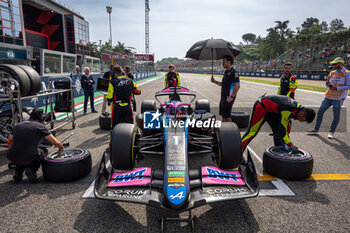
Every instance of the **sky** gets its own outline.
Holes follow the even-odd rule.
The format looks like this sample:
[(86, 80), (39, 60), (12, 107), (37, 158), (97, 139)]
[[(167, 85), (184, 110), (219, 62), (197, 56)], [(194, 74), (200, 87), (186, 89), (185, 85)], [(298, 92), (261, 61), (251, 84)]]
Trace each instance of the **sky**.
[[(296, 27), (300, 27), (307, 17), (316, 17), (321, 21), (325, 21), (329, 24), (332, 19), (337, 18), (342, 19), (346, 27), (350, 27), (349, 0), (328, 1), (322, 0), (296, 0), (290, 1), (274, 0), (149, 0), (150, 12), (149, 11), (150, 24), (149, 28), (150, 34), (150, 53), (155, 55), (156, 61), (169, 57), (184, 58), (187, 51), (195, 42), (211, 38), (221, 38), (239, 44), (242, 40), (242, 34), (251, 33), (265, 37), (267, 33), (266, 29), (276, 26), (274, 21), (281, 21), (290, 20), (289, 27), (296, 32)], [(106, 6), (112, 6), (112, 42), (115, 46), (118, 41), (135, 48), (137, 53), (145, 53), (145, 0), (57, 0), (78, 12), (89, 22), (90, 30), (90, 41), (99, 43), (100, 39), (103, 43), (109, 40), (109, 24)]]

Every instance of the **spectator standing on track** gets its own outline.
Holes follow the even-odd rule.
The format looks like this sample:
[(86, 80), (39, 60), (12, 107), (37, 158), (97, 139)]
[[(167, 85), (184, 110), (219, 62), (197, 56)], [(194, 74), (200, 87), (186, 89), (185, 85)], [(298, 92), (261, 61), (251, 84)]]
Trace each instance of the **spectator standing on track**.
[(106, 79), (110, 79), (111, 77), (111, 76), (113, 65), (110, 65), (109, 70), (108, 71), (104, 73), (103, 78)]
[(284, 74), (281, 76), (280, 81), (280, 85), (277, 94), (280, 95), (284, 95), (294, 99), (295, 95), (295, 90), (297, 89), (298, 83), (297, 79), (291, 74), (292, 68), (292, 63), (290, 62), (285, 62), (283, 66), (283, 70)]
[(81, 75), (81, 73), (80, 68), (77, 64), (73, 73), (77, 75)]
[(95, 82), (93, 78), (90, 74), (90, 69), (87, 67), (85, 67), (84, 70), (84, 75), (82, 75), (81, 81), (82, 87), (84, 91), (84, 110), (83, 114), (86, 115), (87, 113), (87, 108), (89, 97), (90, 99), (90, 104), (92, 113), (96, 113), (98, 112), (94, 107), (94, 89), (93, 84), (94, 86)]
[[(134, 81), (134, 77), (129, 66), (125, 66), (124, 69), (125, 73), (127, 77)], [(136, 108), (137, 105), (136, 104), (135, 96), (133, 95), (131, 100), (133, 107), (133, 111), (137, 112), (135, 111), (137, 111)]]
[(340, 119), (340, 113), (343, 102), (346, 99), (348, 90), (350, 89), (350, 74), (349, 70), (345, 69), (343, 65), (345, 61), (341, 57), (337, 57), (330, 63), (335, 70), (331, 71), (327, 78), (326, 85), (328, 89), (325, 94), (325, 97), (322, 102), (317, 114), (316, 124), (314, 129), (307, 131), (313, 133), (318, 133), (320, 127), (322, 123), (324, 112), (331, 106), (333, 106), (333, 119), (330, 130), (328, 136), (329, 140), (334, 138), (334, 133), (336, 129)]
[(262, 96), (255, 102), (248, 129), (242, 138), (242, 151), (244, 151), (250, 142), (258, 133), (262, 125), (267, 121), (271, 128), (273, 132), (274, 138), (274, 142), (275, 146), (282, 146), (286, 151), (288, 146), (291, 151), (295, 152), (299, 149), (290, 141), (289, 135), (291, 128), (291, 119), (295, 119), (301, 122), (306, 122), (310, 123), (315, 119), (315, 114), (314, 110), (309, 108), (305, 108), (295, 100), (289, 97), (280, 95), (271, 95), (269, 96)]
[(129, 66), (125, 66), (124, 69), (125, 73), (129, 79), (130, 78), (132, 80), (134, 80), (134, 77), (132, 73), (131, 74), (131, 70)]
[(16, 165), (15, 173), (13, 177), (16, 182), (22, 181), (24, 171), (30, 182), (37, 182), (37, 177), (36, 173), (40, 166), (43, 154), (39, 153), (39, 145), (40, 141), (43, 137), (47, 140), (53, 145), (59, 149), (57, 153), (61, 153), (64, 149), (62, 143), (54, 137), (44, 124), (46, 116), (42, 109), (33, 109), (30, 115), (30, 120), (21, 122), (15, 125), (13, 132), (9, 137), (8, 141), (9, 149), (7, 153), (7, 158)]
[(122, 69), (119, 65), (115, 65), (112, 70), (112, 78), (108, 88), (108, 93), (106, 97), (108, 101), (108, 105), (112, 105), (112, 130), (114, 126), (120, 123), (133, 123), (133, 111), (130, 102), (134, 93), (138, 95), (141, 94), (141, 90), (137, 87), (134, 81), (122, 74)]
[(169, 64), (169, 73), (168, 71), (165, 75), (165, 81), (164, 86), (165, 88), (170, 87), (174, 86), (173, 85), (173, 80), (176, 79), (177, 85), (178, 86), (180, 86), (180, 78), (178, 73), (176, 72), (175, 71), (175, 67), (172, 63), (170, 66)]
[(235, 70), (232, 65), (233, 64), (233, 60), (232, 56), (226, 55), (223, 58), (223, 67), (226, 69), (224, 73), (224, 77), (222, 78), (222, 82), (216, 81), (212, 76), (211, 81), (211, 82), (221, 86), (221, 97), (219, 107), (219, 113), (222, 117), (222, 121), (224, 122), (228, 122), (232, 121), (231, 116), (231, 114), (232, 106), (236, 98), (238, 91), (240, 87), (240, 82), (238, 73)]

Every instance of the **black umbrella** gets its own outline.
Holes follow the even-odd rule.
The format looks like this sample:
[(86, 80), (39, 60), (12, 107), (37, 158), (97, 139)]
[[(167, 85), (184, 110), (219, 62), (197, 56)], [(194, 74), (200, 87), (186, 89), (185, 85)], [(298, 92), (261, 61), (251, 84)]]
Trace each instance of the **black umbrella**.
[(212, 76), (213, 74), (213, 60), (216, 59), (214, 60), (222, 59), (224, 55), (230, 55), (233, 57), (235, 57), (241, 53), (241, 50), (233, 45), (233, 43), (226, 41), (222, 39), (208, 39), (206, 40), (200, 41), (195, 43), (187, 52), (185, 57), (187, 58), (191, 58), (197, 60), (212, 60)]

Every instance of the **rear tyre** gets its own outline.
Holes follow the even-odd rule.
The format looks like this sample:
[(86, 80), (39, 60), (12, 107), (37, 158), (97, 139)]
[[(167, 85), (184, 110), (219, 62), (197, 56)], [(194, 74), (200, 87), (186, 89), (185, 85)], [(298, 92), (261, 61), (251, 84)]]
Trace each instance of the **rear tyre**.
[(232, 112), (231, 114), (231, 118), (234, 123), (236, 123), (239, 128), (247, 128), (249, 124), (249, 114), (246, 112)]
[(195, 106), (195, 110), (206, 110), (207, 113), (211, 112), (210, 111), (210, 104), (209, 100), (205, 99), (198, 99), (197, 101), (196, 99)]
[(109, 113), (105, 113), (99, 116), (99, 125), (100, 129), (105, 130), (110, 130), (111, 128), (111, 117)]
[(36, 95), (41, 89), (41, 79), (39, 74), (31, 67), (23, 65), (18, 65), (28, 76), (30, 80), (31, 86), (31, 88), (28, 95)]
[(133, 169), (135, 163), (134, 148), (135, 140), (136, 138), (137, 128), (134, 124), (124, 123), (120, 123), (115, 126), (112, 132), (111, 142), (110, 149), (110, 158), (113, 169), (124, 170), (129, 170)]
[(290, 153), (282, 151), (282, 147), (270, 147), (265, 150), (263, 158), (263, 167), (265, 172), (273, 176), (284, 179), (293, 180), (302, 180), (307, 178), (311, 176), (313, 168), (313, 159), (310, 153), (304, 150), (300, 150), (295, 154)]
[(31, 84), (30, 79), (25, 71), (19, 67), (18, 67), (14, 65), (5, 64), (1, 64), (0, 66), (0, 70), (6, 72), (15, 80), (19, 83), (19, 87), (21, 95), (22, 97), (27, 96), (30, 92), (31, 88)]
[(216, 158), (216, 162), (219, 168), (224, 169), (232, 169), (237, 167), (241, 164), (242, 160), (242, 146), (240, 132), (238, 127), (235, 123), (231, 122), (222, 122), (221, 127), (217, 128), (216, 132), (218, 145), (218, 155)]
[(74, 180), (79, 179), (85, 176), (90, 173), (92, 164), (90, 151), (78, 148), (74, 148), (70, 149), (66, 149), (59, 155), (55, 152), (49, 154), (43, 157), (42, 169), (44, 178), (51, 181), (60, 182), (65, 182)]
[(141, 107), (141, 113), (144, 113), (146, 111), (157, 111), (156, 104), (154, 100), (144, 100), (143, 102), (142, 100)]

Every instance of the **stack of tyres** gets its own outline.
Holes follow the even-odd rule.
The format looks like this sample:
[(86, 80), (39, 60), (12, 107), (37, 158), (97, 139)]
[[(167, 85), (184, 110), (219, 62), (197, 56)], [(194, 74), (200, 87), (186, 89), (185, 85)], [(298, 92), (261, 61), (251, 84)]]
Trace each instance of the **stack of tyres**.
[[(54, 111), (57, 112), (71, 112), (73, 111), (72, 107), (72, 102), (71, 93), (69, 92), (62, 92), (64, 93), (59, 93), (55, 95), (55, 104)], [(55, 81), (54, 84), (55, 89), (71, 89), (71, 85), (70, 81), (66, 80), (58, 80), (60, 81)]]
[(8, 89), (16, 89), (10, 83), (5, 81), (8, 77), (9, 80), (13, 80), (17, 81), (19, 85), (19, 89), (22, 97), (36, 95), (40, 91), (41, 87), (41, 80), (39, 74), (31, 67), (23, 65), (0, 64), (0, 77), (5, 79), (1, 82), (0, 89), (0, 97), (8, 97), (9, 94)]

